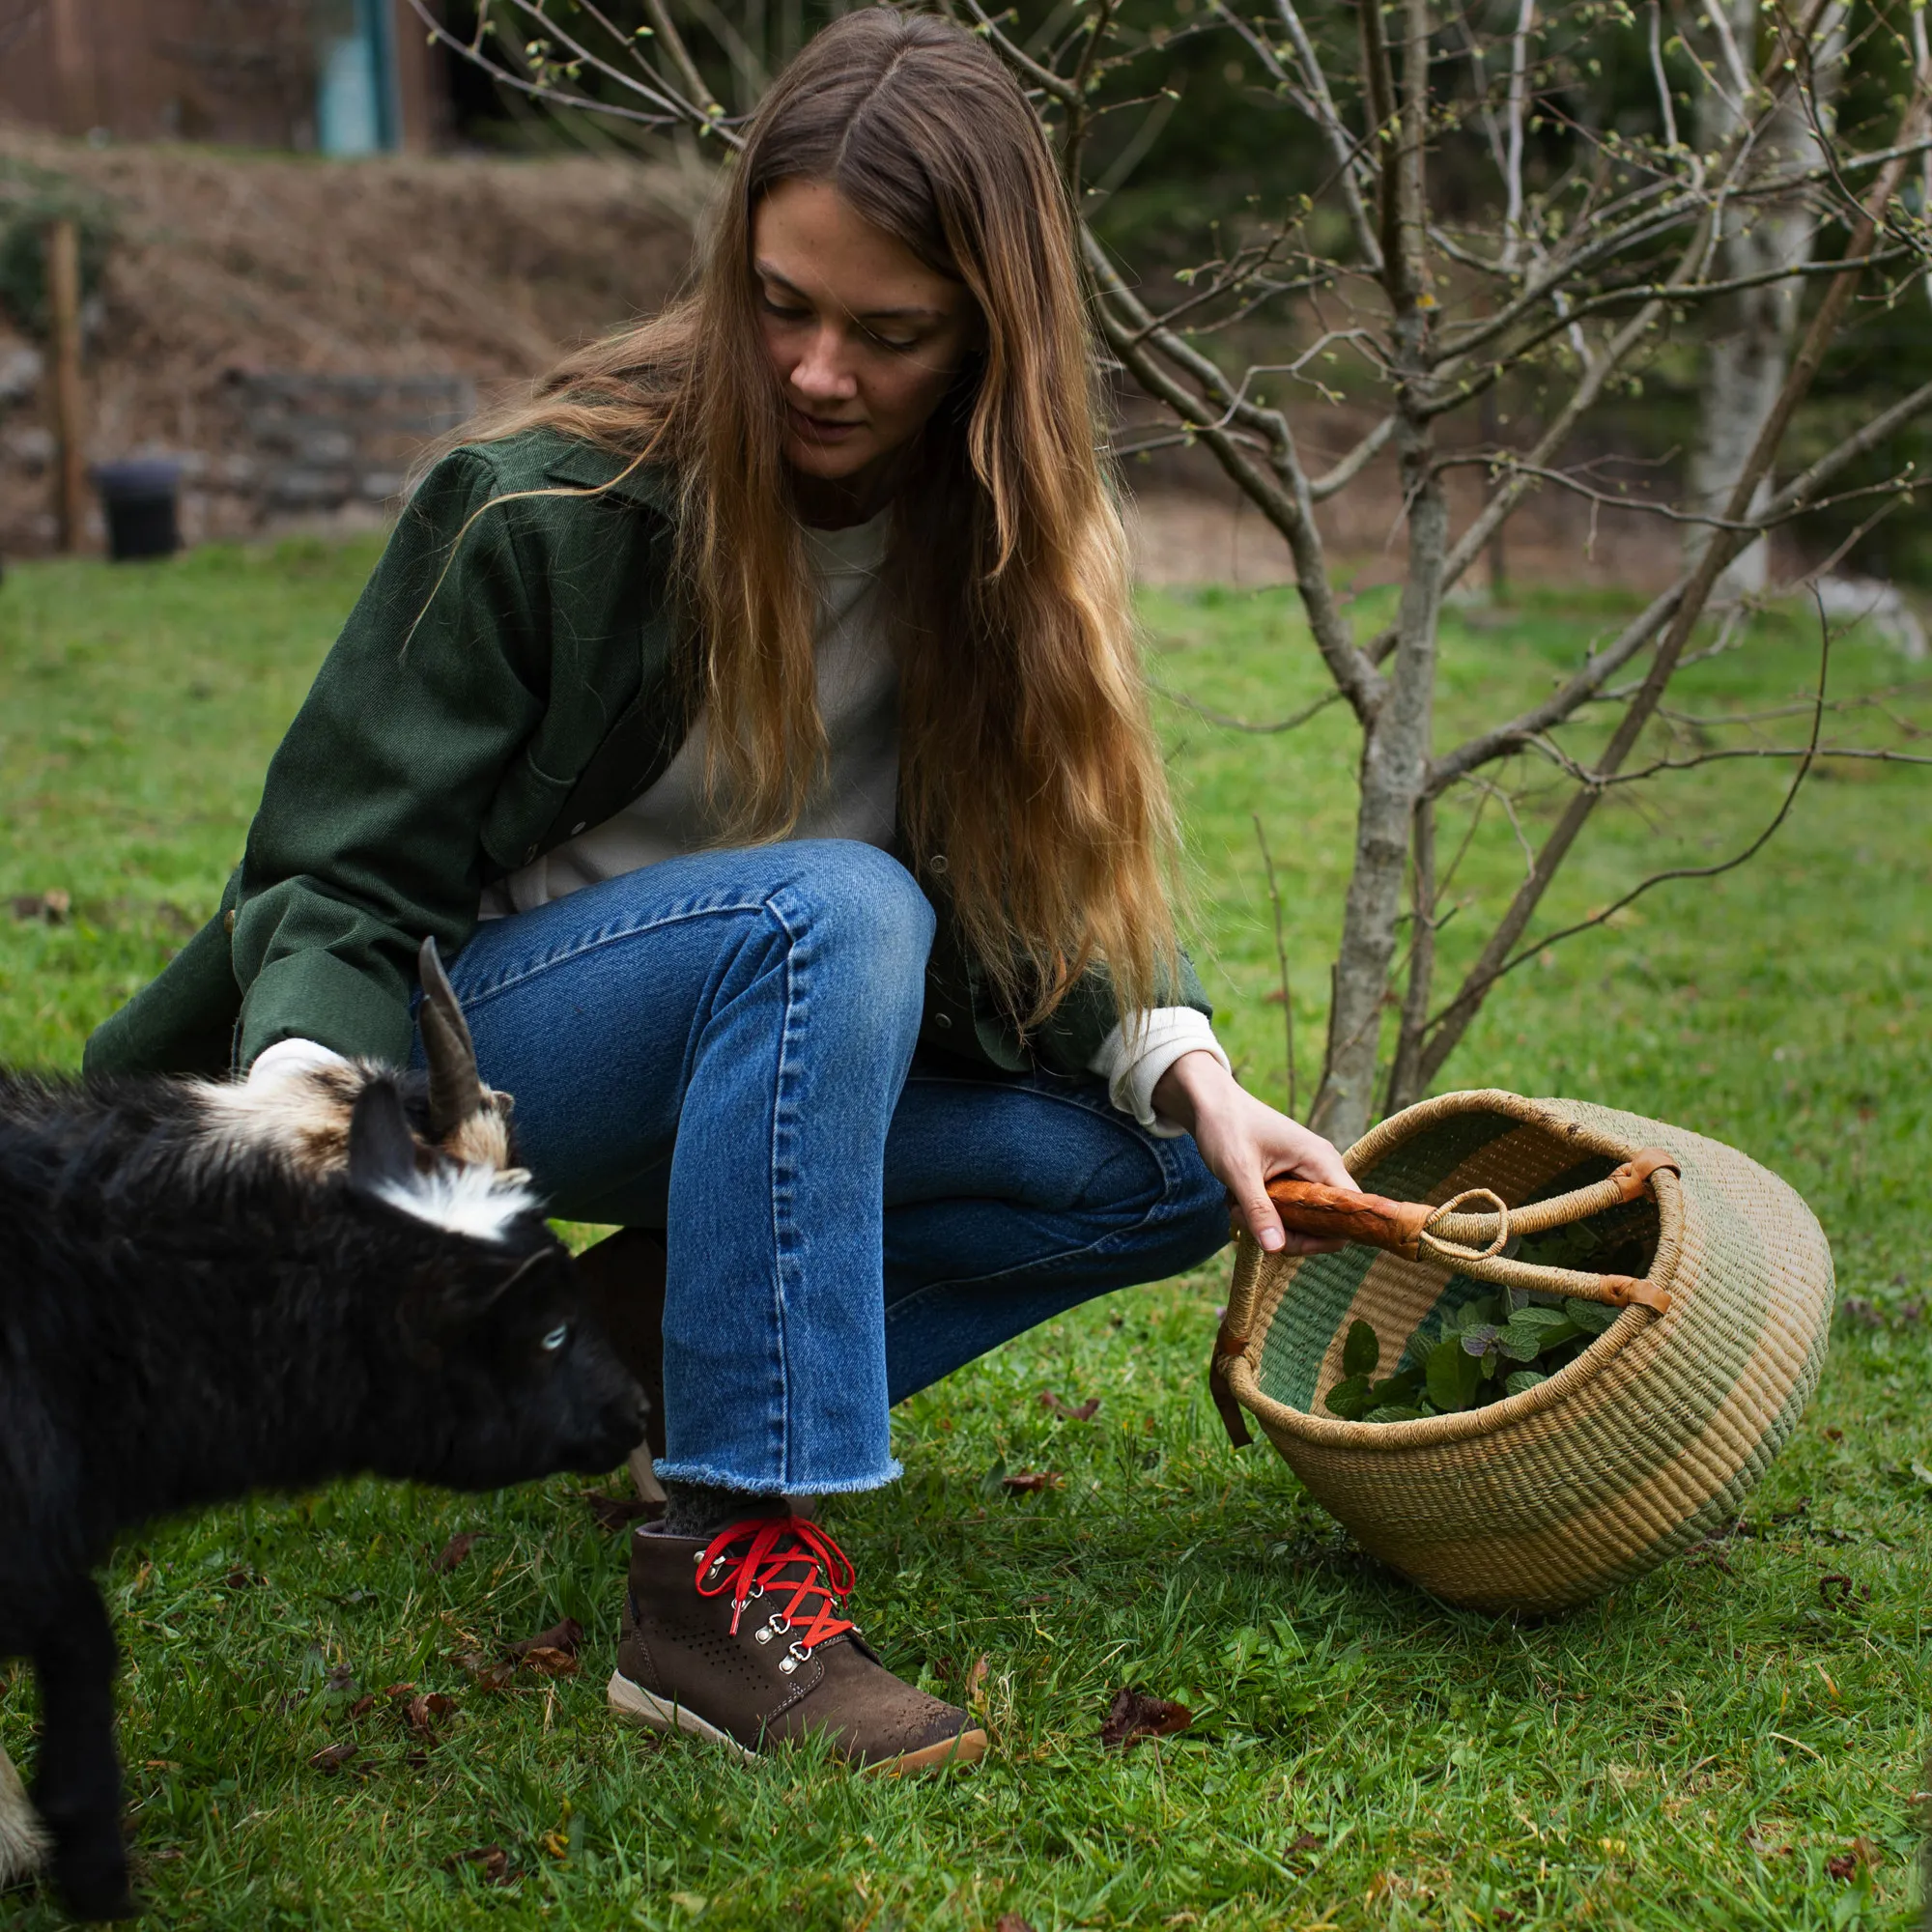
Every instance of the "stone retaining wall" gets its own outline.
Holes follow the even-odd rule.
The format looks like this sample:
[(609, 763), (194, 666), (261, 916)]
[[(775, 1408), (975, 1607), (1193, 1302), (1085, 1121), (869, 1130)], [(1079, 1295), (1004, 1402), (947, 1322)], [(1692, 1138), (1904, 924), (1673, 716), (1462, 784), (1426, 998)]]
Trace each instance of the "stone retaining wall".
[[(92, 458), (168, 454), (183, 463), (182, 526), (187, 543), (298, 531), (375, 526), (395, 515), (412, 466), (427, 443), (467, 420), (477, 408), (475, 384), (463, 375), (364, 376), (233, 370), (221, 381), (215, 406), (202, 416), (195, 447), (146, 446), (89, 451)], [(0, 394), (0, 547), (32, 554), (52, 547), (53, 438), (35, 409), (7, 409), (28, 396)], [(0, 389), (33, 390), (32, 374), (23, 368), (0, 371), (16, 379)], [(90, 547), (99, 547), (103, 533), (98, 502), (90, 508)]]

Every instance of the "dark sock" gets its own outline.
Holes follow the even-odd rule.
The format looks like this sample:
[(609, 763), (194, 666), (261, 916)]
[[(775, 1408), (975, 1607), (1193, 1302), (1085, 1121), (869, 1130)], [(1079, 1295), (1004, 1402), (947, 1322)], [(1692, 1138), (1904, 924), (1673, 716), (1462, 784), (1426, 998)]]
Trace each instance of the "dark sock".
[(785, 1498), (775, 1495), (757, 1495), (713, 1486), (672, 1479), (662, 1482), (668, 1501), (661, 1533), (681, 1537), (707, 1539), (733, 1521), (751, 1518), (792, 1514)]

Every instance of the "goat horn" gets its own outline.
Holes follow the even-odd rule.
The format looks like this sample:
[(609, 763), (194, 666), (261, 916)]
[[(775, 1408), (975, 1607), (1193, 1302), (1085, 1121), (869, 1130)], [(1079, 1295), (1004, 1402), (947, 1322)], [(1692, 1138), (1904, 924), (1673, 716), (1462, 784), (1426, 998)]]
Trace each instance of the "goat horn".
[(424, 939), (417, 957), (423, 996), (417, 1013), (429, 1072), (430, 1122), (432, 1135), (440, 1144), (464, 1122), (491, 1106), (490, 1095), (480, 1080), (472, 1039), (433, 936)]

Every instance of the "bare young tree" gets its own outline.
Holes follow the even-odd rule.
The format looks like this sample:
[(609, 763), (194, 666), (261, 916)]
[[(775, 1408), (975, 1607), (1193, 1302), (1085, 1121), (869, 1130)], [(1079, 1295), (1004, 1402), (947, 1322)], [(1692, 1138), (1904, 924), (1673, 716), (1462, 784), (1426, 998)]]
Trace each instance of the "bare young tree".
[[(1876, 13), (1866, 37), (1905, 76), (1887, 123), (1855, 146), (1839, 137), (1830, 98), (1846, 57), (1841, 0), (1804, 0), (1800, 13), (1702, 0), (1718, 59), (1699, 68), (1723, 108), (1683, 139), (1657, 6), (1647, 15), (1656, 96), (1650, 132), (1589, 125), (1576, 81), (1605, 36), (1644, 31), (1622, 0), (1492, 0), (1460, 14), (1438, 0), (1367, 0), (1310, 28), (1293, 0), (1198, 0), (1171, 26), (1127, 17), (1122, 0), (1063, 0), (1024, 25), (981, 0), (940, 0), (987, 39), (1028, 89), (1055, 144), (1076, 210), (1094, 206), (1090, 169), (1109, 116), (1161, 112), (1160, 62), (1180, 39), (1215, 33), (1257, 64), (1286, 118), (1282, 156), (1326, 157), (1315, 186), (1260, 154), (1253, 167), (1262, 202), (1289, 212), (1226, 230), (1214, 259), (1158, 280), (1117, 258), (1084, 220), (1080, 237), (1102, 344), (1166, 425), (1154, 436), (1205, 448), (1286, 544), (1314, 650), (1359, 731), (1358, 815), (1312, 1125), (1342, 1143), (1428, 1090), (1500, 979), (1568, 931), (1529, 939), (1531, 923), (1597, 806), (1615, 789), (1688, 762), (1668, 756), (1631, 762), (1693, 648), (1716, 586), (1739, 554), (1777, 526), (1848, 494), (1848, 474), (1932, 406), (1932, 384), (1882, 402), (1795, 474), (1779, 465), (1788, 430), (1856, 298), (1913, 289), (1927, 258), (1923, 223), (1898, 192), (1931, 150), (1927, 62), (1918, 14)], [(1679, 577), (1548, 696), (1461, 743), (1437, 744), (1434, 720), (1442, 600), (1539, 489), (1629, 504), (1700, 534)], [(685, 18), (708, 31), (689, 39), (660, 0), (634, 25), (584, 0), (489, 0), (466, 53), (536, 99), (735, 143), (734, 119), (704, 75), (749, 70), (693, 0)], [(1727, 304), (1773, 297), (1780, 335), (1735, 447), (1717, 466), (1721, 500), (1605, 490), (1586, 458), (1592, 435), (1670, 332)], [(1514, 895), (1453, 991), (1435, 985), (1446, 874), (1436, 851), (1437, 806), (1458, 787), (1508, 799), (1499, 775), (1536, 759), (1569, 789)], [(1370, 637), (1357, 633), (1318, 513), (1392, 456), (1400, 478), (1404, 551), (1395, 618)], [(1310, 473), (1291, 412), (1268, 392), (1307, 383), (1335, 355), (1351, 358), (1355, 396), (1375, 399), (1374, 424), (1324, 473)], [(1528, 446), (1503, 449), (1482, 431), (1486, 399), (1505, 384), (1542, 397)], [(1483, 508), (1456, 529), (1447, 477), (1472, 463), (1489, 478)], [(1777, 749), (1802, 776), (1819, 756), (1916, 754), (1822, 745), (1820, 700), (1807, 742)], [(1906, 476), (1853, 493), (1889, 501), (1917, 480)], [(1776, 242), (1752, 243), (1763, 221), (1785, 225)], [(1266, 360), (1244, 356), (1265, 324)], [(1670, 60), (1697, 53), (1676, 36)]]

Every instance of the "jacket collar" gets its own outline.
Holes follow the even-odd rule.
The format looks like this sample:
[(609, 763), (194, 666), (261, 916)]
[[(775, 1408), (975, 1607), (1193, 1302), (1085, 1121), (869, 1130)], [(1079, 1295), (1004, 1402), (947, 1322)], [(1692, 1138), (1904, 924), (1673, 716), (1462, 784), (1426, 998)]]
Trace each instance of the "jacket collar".
[(607, 490), (610, 495), (642, 504), (675, 523), (678, 497), (675, 477), (668, 465), (642, 462), (632, 469), (630, 459), (587, 441), (556, 436), (543, 463), (546, 479), (578, 488)]

